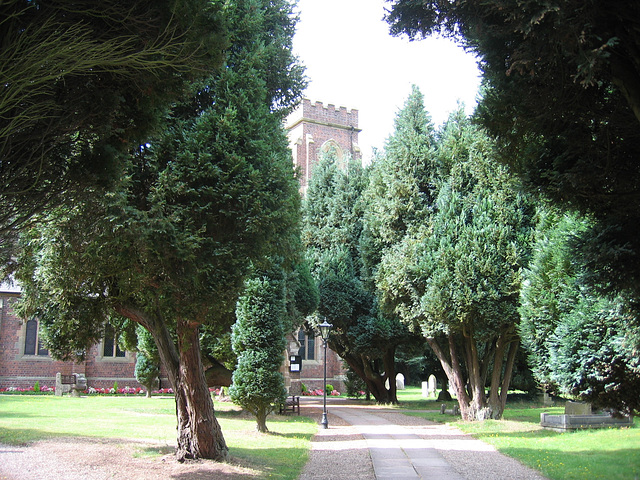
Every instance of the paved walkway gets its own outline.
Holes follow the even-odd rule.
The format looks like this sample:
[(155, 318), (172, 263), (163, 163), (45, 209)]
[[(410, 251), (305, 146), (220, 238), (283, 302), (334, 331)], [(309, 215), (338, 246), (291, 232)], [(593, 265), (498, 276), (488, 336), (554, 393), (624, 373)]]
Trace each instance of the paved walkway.
[[(498, 452), (491, 446), (466, 434), (455, 428), (402, 414), (397, 411), (373, 405), (365, 406), (340, 399), (328, 399), (329, 429), (320, 431), (314, 440), (310, 461), (299, 480), (318, 479), (342, 479), (351, 478), (379, 480), (431, 479), (436, 480), (466, 480), (470, 479), (505, 480), (545, 480), (541, 474)], [(305, 397), (301, 402), (303, 413), (319, 418), (322, 408), (322, 399)]]
[(428, 441), (411, 432), (407, 427), (397, 425), (386, 419), (370, 411), (351, 408), (333, 408), (332, 413), (356, 427), (363, 436), (369, 449), (375, 474), (376, 480), (433, 479), (464, 480), (434, 447), (428, 445)]

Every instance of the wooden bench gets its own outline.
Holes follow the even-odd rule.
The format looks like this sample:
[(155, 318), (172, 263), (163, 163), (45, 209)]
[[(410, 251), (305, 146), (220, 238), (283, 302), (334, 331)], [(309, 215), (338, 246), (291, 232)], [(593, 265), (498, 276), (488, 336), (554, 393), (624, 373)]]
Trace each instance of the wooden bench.
[(285, 402), (280, 405), (280, 412), (278, 412), (282, 414), (286, 414), (289, 412), (296, 413), (300, 416), (300, 397), (294, 395), (288, 396), (285, 400)]
[(84, 375), (80, 374), (63, 375), (57, 372), (56, 377), (55, 395), (60, 396), (67, 392), (74, 396), (78, 396), (80, 392), (87, 388), (87, 381)]
[(61, 384), (66, 385), (75, 385), (76, 383), (76, 376), (77, 375), (74, 374), (70, 375), (61, 375)]

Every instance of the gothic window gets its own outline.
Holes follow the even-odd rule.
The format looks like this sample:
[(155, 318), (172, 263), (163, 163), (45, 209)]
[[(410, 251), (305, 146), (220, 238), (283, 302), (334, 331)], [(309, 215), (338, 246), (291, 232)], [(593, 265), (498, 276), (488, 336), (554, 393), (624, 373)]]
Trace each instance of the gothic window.
[(105, 328), (105, 336), (103, 342), (103, 357), (119, 357), (121, 358), (126, 356), (126, 352), (120, 349), (118, 344), (117, 337), (115, 330), (112, 326), (108, 324)]
[(308, 335), (301, 329), (298, 333), (298, 340), (300, 344), (299, 354), (303, 360), (315, 360), (315, 335)]
[(322, 155), (329, 155), (334, 157), (336, 163), (341, 170), (345, 171), (347, 167), (344, 152), (340, 145), (333, 139), (331, 139), (322, 144), (320, 151)]
[(39, 335), (39, 325), (37, 320), (32, 319), (26, 322), (25, 342), (24, 349), (24, 355), (28, 355), (47, 356), (49, 352), (44, 346)]

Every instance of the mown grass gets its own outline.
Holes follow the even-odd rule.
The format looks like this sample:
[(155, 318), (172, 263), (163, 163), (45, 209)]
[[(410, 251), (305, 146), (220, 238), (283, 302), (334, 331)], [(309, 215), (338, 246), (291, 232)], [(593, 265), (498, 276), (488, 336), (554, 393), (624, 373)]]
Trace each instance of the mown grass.
[[(138, 397), (84, 397), (80, 398), (43, 396), (0, 395), (0, 443), (19, 445), (57, 437), (95, 437), (117, 439), (147, 440), (157, 445), (138, 452), (131, 452), (137, 455), (163, 455), (173, 450), (176, 437), (175, 403), (172, 397), (158, 397), (150, 399)], [(311, 437), (317, 430), (317, 425), (307, 417), (271, 415), (267, 421), (271, 434), (260, 434), (255, 431), (255, 419), (242, 413), (237, 407), (226, 403), (216, 403), (216, 416), (220, 424), (232, 458), (247, 467), (262, 472), (261, 478), (294, 479), (298, 477), (308, 458)]]
[[(540, 413), (545, 412), (560, 414), (564, 412), (564, 407), (545, 407), (534, 402), (512, 402), (508, 403), (502, 420), (490, 420), (483, 422), (464, 422), (450, 415), (443, 415), (432, 412), (439, 409), (442, 402), (422, 399), (420, 388), (411, 387), (399, 393), (400, 408), (406, 414), (420, 416), (432, 420), (454, 424), (462, 430), (494, 446), (500, 451), (539, 471), (550, 479), (559, 480), (608, 479), (614, 480), (640, 479), (640, 430), (637, 418), (632, 428), (615, 428), (584, 430), (560, 433), (544, 429), (540, 426)], [(419, 412), (415, 410), (431, 410), (431, 412)], [(447, 402), (449, 410), (454, 403)]]

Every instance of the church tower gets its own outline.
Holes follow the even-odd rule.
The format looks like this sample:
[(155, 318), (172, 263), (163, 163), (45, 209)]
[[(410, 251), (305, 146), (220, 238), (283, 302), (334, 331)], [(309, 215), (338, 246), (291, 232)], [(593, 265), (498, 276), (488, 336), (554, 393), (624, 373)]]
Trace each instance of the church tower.
[(358, 135), (361, 130), (358, 126), (358, 109), (347, 110), (344, 106), (337, 108), (332, 104), (324, 106), (322, 102), (311, 103), (309, 99), (303, 99), (301, 104), (287, 119), (285, 126), (288, 133), (290, 145), (293, 155), (294, 164), (299, 170), (300, 174), (301, 192), (305, 193), (315, 164), (323, 153), (333, 150), (336, 154), (339, 162), (345, 162), (348, 157), (361, 160), (361, 153), (358, 143)]

